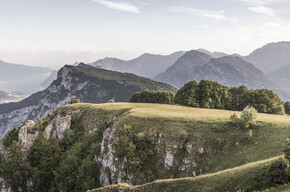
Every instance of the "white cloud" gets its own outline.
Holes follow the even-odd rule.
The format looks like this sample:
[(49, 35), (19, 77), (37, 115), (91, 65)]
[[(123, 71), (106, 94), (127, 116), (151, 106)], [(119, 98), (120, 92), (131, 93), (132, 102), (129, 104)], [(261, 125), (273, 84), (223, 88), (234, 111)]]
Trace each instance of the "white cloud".
[(267, 15), (271, 16), (275, 16), (275, 13), (273, 9), (268, 7), (261, 6), (257, 6), (255, 7), (248, 7), (249, 10), (254, 12)]
[(92, 0), (94, 1), (107, 7), (107, 8), (123, 11), (128, 12), (135, 13), (139, 14), (140, 12), (138, 8), (134, 5), (128, 3), (122, 2), (114, 2), (106, 0)]
[(209, 18), (213, 19), (217, 21), (224, 20), (233, 20), (233, 18), (228, 18), (224, 16), (224, 12), (223, 10), (217, 11), (207, 10), (203, 10), (191, 8), (180, 6), (176, 7), (171, 7), (169, 10), (169, 11), (182, 13), (186, 13), (193, 14)]
[(254, 12), (271, 16), (280, 16), (286, 18), (288, 21), (289, 15), (290, 1), (288, 0), (240, 0), (243, 2), (247, 3), (249, 7), (248, 8), (249, 10)]

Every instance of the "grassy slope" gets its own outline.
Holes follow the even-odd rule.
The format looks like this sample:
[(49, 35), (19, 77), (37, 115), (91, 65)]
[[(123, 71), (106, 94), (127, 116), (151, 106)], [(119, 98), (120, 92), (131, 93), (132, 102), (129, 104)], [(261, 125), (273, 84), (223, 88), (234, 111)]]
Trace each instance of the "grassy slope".
[[(201, 176), (175, 179), (171, 179), (157, 180), (153, 182), (142, 185), (133, 186), (123, 183), (115, 185), (108, 186), (90, 191), (90, 192), (109, 191), (114, 191), (120, 189), (124, 191), (135, 191), (133, 192), (142, 191), (158, 192), (165, 191), (170, 191), (181, 192), (185, 191), (190, 192), (226, 191), (238, 191), (239, 189), (243, 189), (247, 186), (251, 179), (249, 176), (252, 175), (261, 170), (270, 163), (275, 161), (282, 157), (282, 156), (272, 158), (251, 163), (230, 169), (225, 170), (210, 174), (206, 174)], [(281, 189), (282, 192), (287, 188), (287, 185), (276, 189), (277, 191)], [(264, 191), (273, 191), (274, 189)]]
[[(205, 173), (211, 173), (235, 167), (249, 163), (278, 156), (282, 154), (283, 143), (290, 135), (290, 117), (286, 116), (262, 114), (258, 114), (258, 126), (253, 131), (253, 138), (247, 136), (248, 130), (241, 130), (234, 127), (228, 123), (230, 115), (236, 112), (230, 111), (194, 108), (170, 105), (150, 104), (120, 103), (114, 103), (112, 104), (78, 104), (62, 107), (58, 110), (69, 111), (90, 111), (86, 116), (87, 119), (94, 119), (94, 114), (103, 117), (113, 114), (117, 114), (121, 116), (119, 124), (121, 126), (127, 125), (136, 128), (136, 134), (143, 132), (153, 133), (157, 131), (164, 133), (164, 138), (173, 143), (186, 137), (190, 138), (188, 142), (194, 145), (201, 145), (210, 151), (210, 152), (199, 155), (195, 161), (201, 166), (196, 169), (203, 168)], [(161, 173), (166, 179), (175, 173)], [(190, 176), (192, 170), (188, 170), (188, 173), (184, 175), (178, 175), (178, 177), (183, 177)]]
[[(123, 114), (121, 124), (131, 125), (142, 131), (146, 130), (150, 132), (158, 130), (168, 133), (177, 137), (184, 134), (192, 136), (201, 137), (205, 139), (215, 137), (224, 138), (228, 141), (224, 147), (228, 155), (218, 154), (214, 157), (217, 161), (206, 171), (213, 172), (234, 167), (247, 163), (265, 159), (282, 154), (282, 145), (289, 136), (290, 139), (290, 116), (259, 114), (257, 120), (264, 123), (253, 130), (253, 137), (251, 141), (247, 141), (247, 131), (237, 129), (230, 127), (226, 127), (230, 116), (236, 112), (232, 111), (194, 108), (170, 105), (150, 104), (118, 103), (113, 104), (86, 104), (70, 105), (63, 108), (64, 109), (76, 110), (82, 108), (87, 108), (104, 111), (108, 113), (127, 110), (127, 112)], [(209, 142), (207, 145), (211, 145)]]

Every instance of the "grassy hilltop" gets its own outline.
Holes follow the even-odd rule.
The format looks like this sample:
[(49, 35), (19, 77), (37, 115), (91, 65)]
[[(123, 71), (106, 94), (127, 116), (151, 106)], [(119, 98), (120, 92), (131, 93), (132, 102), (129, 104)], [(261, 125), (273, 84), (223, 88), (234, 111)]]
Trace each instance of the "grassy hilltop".
[[(112, 103), (114, 104), (85, 104), (69, 105), (61, 108), (58, 110), (73, 111), (78, 110), (82, 111), (87, 110), (94, 111), (98, 111), (108, 115), (121, 113), (121, 120), (118, 124), (120, 128), (124, 125), (134, 127), (134, 134), (145, 132), (152, 133), (159, 131), (165, 134), (167, 139), (171, 139), (172, 143), (177, 142), (183, 142), (181, 138), (188, 138), (187, 142), (208, 147), (209, 153), (203, 154), (197, 159), (205, 158), (199, 161), (209, 160), (211, 162), (204, 162), (204, 166), (208, 164), (207, 172), (214, 172), (241, 165), (247, 163), (274, 157), (282, 154), (282, 146), (285, 141), (290, 135), (290, 116), (262, 114), (258, 114), (257, 121), (257, 127), (253, 129), (253, 137), (248, 136), (248, 130), (242, 130), (235, 127), (229, 123), (229, 117), (234, 113), (240, 114), (239, 112), (222, 110), (194, 108), (188, 107), (170, 105), (154, 104)], [(89, 112), (93, 115), (95, 113)]]
[[(32, 148), (33, 154), (28, 154), (30, 160), (43, 159), (43, 156), (37, 156), (41, 151), (50, 147), (57, 147), (58, 161), (49, 169), (51, 173), (43, 173), (51, 175), (49, 182), (40, 180), (43, 177), (34, 177), (35, 182), (46, 184), (48, 188), (59, 191), (82, 191), (118, 183), (130, 183), (131, 185), (121, 184), (98, 189), (97, 191), (110, 191), (124, 188), (139, 191), (182, 191), (186, 190), (191, 191), (236, 191), (240, 189), (267, 189), (269, 182), (264, 186), (256, 185), (263, 182), (258, 180), (272, 173), (271, 169), (278, 170), (278, 175), (284, 173), (281, 167), (283, 159), (279, 159), (283, 153), (283, 145), (290, 134), (290, 117), (281, 115), (258, 114), (256, 125), (250, 128), (240, 128), (230, 122), (229, 118), (232, 114), (240, 112), (222, 110), (195, 108), (172, 105), (160, 104), (118, 103), (96, 104), (83, 103), (81, 104), (73, 104), (57, 108), (49, 117), (37, 125), (26, 134), (43, 133), (50, 135), (49, 144), (40, 138)], [(62, 121), (70, 129), (63, 132), (63, 139), (58, 137), (62, 128)], [(202, 168), (204, 175), (192, 178), (192, 171), (197, 171)], [(16, 138), (7, 136), (6, 140), (12, 142)], [(50, 155), (46, 152), (45, 157), (51, 159)], [(19, 128), (14, 130), (14, 135)], [(55, 142), (56, 137), (60, 142)], [(36, 170), (36, 175), (41, 173)], [(37, 168), (41, 172), (42, 167)], [(69, 177), (67, 171), (71, 172)], [(26, 162), (30, 164), (34, 162)]]

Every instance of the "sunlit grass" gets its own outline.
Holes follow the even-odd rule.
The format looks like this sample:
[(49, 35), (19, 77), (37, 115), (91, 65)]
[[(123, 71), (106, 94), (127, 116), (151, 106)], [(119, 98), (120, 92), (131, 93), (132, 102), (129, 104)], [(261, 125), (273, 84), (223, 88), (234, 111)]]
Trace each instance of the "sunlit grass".
[[(212, 109), (196, 108), (173, 105), (159, 104), (124, 103), (109, 103), (105, 104), (78, 104), (66, 106), (66, 107), (71, 108), (77, 108), (81, 107), (84, 108), (89, 107), (93, 107), (99, 109), (111, 111), (129, 109), (129, 115), (132, 116), (148, 118), (155, 118), (176, 119), (185, 120), (189, 121), (193, 120), (198, 121), (229, 121), (230, 116), (236, 112), (239, 116), (240, 112), (235, 111), (223, 110)], [(290, 124), (290, 116), (265, 114), (259, 113), (257, 119), (259, 121), (269, 122), (274, 123)]]

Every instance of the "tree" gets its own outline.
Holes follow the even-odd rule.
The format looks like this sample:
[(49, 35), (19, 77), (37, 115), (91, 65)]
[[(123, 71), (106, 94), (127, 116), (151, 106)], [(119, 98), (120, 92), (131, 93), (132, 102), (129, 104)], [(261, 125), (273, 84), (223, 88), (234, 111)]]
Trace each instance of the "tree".
[(161, 91), (153, 92), (155, 91), (145, 90), (147, 91), (139, 92), (136, 93), (131, 97), (130, 102), (139, 103), (157, 103), (168, 104), (172, 104), (174, 95), (173, 93), (166, 91)]
[(78, 99), (72, 99), (69, 104), (81, 103), (80, 102), (80, 100)]
[(11, 191), (18, 192), (26, 192), (28, 191), (28, 187), (29, 177), (31, 169), (27, 161), (25, 161), (25, 156), (22, 150), (21, 151), (21, 146), (18, 142), (14, 141), (13, 141), (11, 145), (7, 148), (6, 147), (7, 152), (5, 156), (5, 154), (1, 154), (1, 175), (6, 183), (11, 189)]
[(279, 97), (279, 96), (272, 91), (268, 89), (257, 89), (255, 90), (249, 90), (245, 95), (244, 100), (245, 104), (252, 106), (259, 112), (263, 113), (276, 114), (285, 114), (285, 110), (284, 107), (283, 102)]
[(60, 161), (61, 151), (61, 149), (59, 145), (57, 140), (55, 139), (46, 140), (41, 134), (35, 141), (31, 148), (28, 158), (31, 165), (33, 169), (32, 174), (32, 180), (31, 180), (33, 184), (32, 189), (33, 191), (42, 192), (46, 191), (51, 188), (52, 183), (54, 179), (54, 176), (53, 171), (57, 168)]
[(238, 86), (240, 87), (231, 87), (229, 90), (230, 95), (227, 107), (227, 109), (232, 110), (240, 111), (242, 110), (248, 105), (245, 101), (245, 95), (248, 91), (247, 87), (243, 86)]
[(287, 138), (285, 145), (283, 152), (284, 152), (285, 157), (289, 162), (290, 160), (290, 140), (288, 139)]
[(198, 93), (199, 99), (198, 97), (200, 107), (207, 108), (225, 109), (228, 103), (229, 96), (228, 87), (224, 86), (219, 83), (207, 80), (201, 80), (199, 84), (199, 88)]
[(290, 101), (286, 101), (284, 104), (284, 106), (286, 114), (290, 115)]
[(199, 107), (198, 98), (198, 84), (196, 81), (192, 81), (187, 83), (180, 89), (179, 89), (174, 98), (174, 103), (180, 105), (194, 107)]

